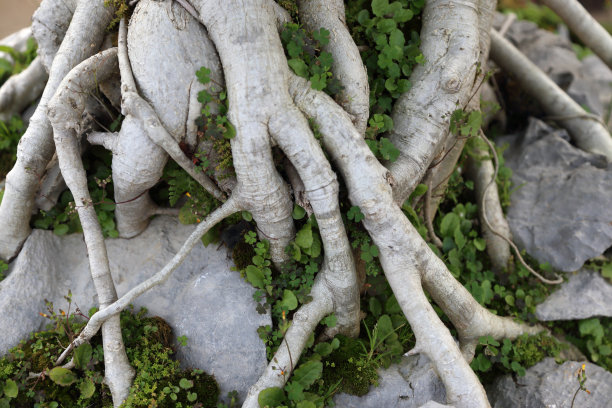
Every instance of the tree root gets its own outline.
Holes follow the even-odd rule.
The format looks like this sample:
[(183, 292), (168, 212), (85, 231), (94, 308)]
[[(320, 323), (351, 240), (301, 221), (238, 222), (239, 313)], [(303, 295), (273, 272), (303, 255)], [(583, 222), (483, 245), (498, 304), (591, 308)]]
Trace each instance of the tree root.
[(30, 232), (29, 222), (34, 204), (34, 200), (40, 179), (54, 152), (52, 129), (46, 116), (48, 102), (54, 94), (62, 80), (73, 67), (96, 52), (101, 45), (105, 30), (114, 12), (113, 7), (105, 7), (101, 2), (80, 1), (70, 26), (55, 58), (49, 74), (49, 79), (37, 108), (30, 121), (30, 125), (20, 141), (17, 154), (17, 162), (6, 178), (5, 192), (0, 208), (0, 223), (3, 227), (0, 233), (0, 258), (8, 260), (14, 257)]
[[(91, 274), (100, 304), (101, 310), (116, 301), (117, 296), (111, 274), (103, 234), (87, 186), (87, 177), (80, 158), (81, 154), (76, 130), (85, 106), (85, 100), (89, 91), (97, 86), (97, 79), (102, 79), (117, 70), (116, 49), (110, 49), (86, 60), (73, 69), (64, 79), (60, 85), (56, 94), (49, 103), (48, 117), (53, 127), (58, 159), (63, 177), (75, 198), (75, 202), (81, 223), (88, 252)], [(118, 407), (129, 394), (130, 385), (135, 373), (128, 360), (123, 343), (119, 316), (115, 316), (102, 326), (105, 367), (105, 381), (111, 391), (114, 406)]]
[(606, 29), (602, 27), (600, 23), (592, 17), (590, 13), (576, 0), (543, 0), (542, 3), (552, 9), (568, 26), (573, 33), (612, 69), (612, 38)]
[(501, 36), (493, 29), (491, 35), (492, 40), (491, 57), (501, 68), (514, 76), (524, 91), (537, 100), (549, 115), (557, 117), (560, 124), (567, 129), (577, 146), (582, 149), (592, 153), (604, 155), (608, 161), (612, 161), (612, 139), (608, 131), (600, 121), (587, 118), (583, 109), (554, 83), (551, 79), (526, 57), (521, 53), (508, 41)]
[(357, 130), (364, 135), (366, 130), (369, 113), (369, 87), (367, 73), (356, 45), (351, 37), (345, 22), (345, 11), (344, 0), (299, 0), (298, 5), (300, 13), (300, 19), (308, 30), (313, 31), (323, 28), (327, 29), (330, 33), (329, 43), (323, 47), (324, 51), (331, 53), (333, 57), (332, 71), (344, 88), (336, 98), (340, 104), (353, 118), (353, 122)]
[[(563, 282), (563, 278), (557, 275), (555, 280), (550, 280), (542, 276), (527, 264), (522, 257), (519, 250), (507, 235), (503, 235), (505, 231), (494, 228), (489, 220), (488, 215), (487, 205), (491, 204), (495, 205), (495, 201), (488, 201), (488, 191), (494, 191), (489, 188), (495, 184), (499, 167), (499, 160), (495, 148), (481, 130), (480, 135), (487, 144), (494, 158), (495, 165), (494, 170), (482, 194), (480, 207), (482, 208), (482, 215), (486, 228), (492, 233), (500, 238), (513, 248), (517, 257), (523, 266), (532, 274), (541, 281), (548, 284), (559, 284)], [(503, 227), (503, 224), (499, 223), (495, 219), (494, 223), (496, 227)], [(497, 203), (499, 203), (499, 197), (497, 197)], [(495, 192), (491, 194), (495, 196)], [(509, 229), (507, 233), (509, 236)]]
[[(388, 137), (401, 153), (398, 160), (387, 165), (395, 181), (394, 190), (395, 201), (401, 205), (423, 177), (433, 159), (438, 153), (440, 144), (446, 138), (449, 128), (449, 118), (453, 111), (467, 103), (474, 85), (480, 51), (479, 44), (479, 0), (460, 1), (452, 0), (433, 0), (426, 3), (422, 16), (421, 50), (425, 58), (425, 63), (416, 67), (410, 79), (413, 85), (411, 89), (397, 100), (393, 109), (394, 128)], [(422, 110), (425, 105), (428, 111)]]
[(11, 77), (4, 83), (0, 89), (0, 119), (4, 120), (15, 114), (21, 113), (24, 109), (41, 95), (45, 86), (48, 76), (42, 64), (40, 57), (36, 57), (25, 70), (18, 74)]

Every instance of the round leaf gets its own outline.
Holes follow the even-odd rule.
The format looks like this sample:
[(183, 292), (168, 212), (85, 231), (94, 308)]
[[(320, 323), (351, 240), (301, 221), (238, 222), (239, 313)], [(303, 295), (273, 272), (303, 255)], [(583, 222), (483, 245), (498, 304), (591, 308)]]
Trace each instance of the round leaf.
[(56, 367), (49, 371), (49, 378), (57, 384), (61, 386), (66, 386), (70, 385), (76, 381), (77, 377), (73, 372), (68, 369), (61, 367)]
[(285, 394), (283, 390), (277, 387), (272, 387), (262, 390), (259, 394), (258, 399), (259, 407), (263, 408), (267, 407), (274, 408), (280, 405), (284, 402), (286, 398)]

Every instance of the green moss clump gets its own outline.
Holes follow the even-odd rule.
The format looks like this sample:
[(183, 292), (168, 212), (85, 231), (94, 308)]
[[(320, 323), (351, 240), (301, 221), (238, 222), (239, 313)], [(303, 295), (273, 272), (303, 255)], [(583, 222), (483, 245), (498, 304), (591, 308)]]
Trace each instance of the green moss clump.
[(547, 357), (558, 357), (562, 348), (562, 344), (554, 338), (543, 332), (533, 336), (525, 334), (517, 338), (513, 343), (513, 349), (514, 353), (513, 360), (516, 361), (526, 368), (531, 367)]
[(252, 246), (248, 244), (242, 239), (237, 243), (232, 250), (232, 258), (237, 269), (242, 270), (244, 269), (252, 263), (252, 258), (256, 255), (254, 251)]
[[(99, 408), (113, 406), (109, 390), (103, 383), (104, 372), (102, 340), (100, 334), (94, 337), (83, 364), (69, 371), (69, 384), (62, 386), (52, 380), (49, 374), (58, 355), (63, 351), (62, 346), (68, 344), (70, 340), (85, 324), (74, 316), (56, 315), (50, 307), (50, 314), (54, 323), (45, 331), (31, 334), (27, 341), (23, 341), (0, 360), (0, 390), (16, 386), (17, 392), (0, 394), (0, 407), (29, 408), (65, 407), (70, 408)], [(145, 317), (146, 308), (134, 314), (127, 310), (121, 313), (122, 331), (128, 357), (137, 372), (128, 398), (121, 407), (129, 408), (164, 407), (181, 407), (185, 408), (206, 407), (215, 408), (219, 395), (219, 390), (214, 378), (200, 370), (180, 370), (179, 362), (175, 360), (172, 345), (172, 328), (160, 317)], [(45, 372), (41, 376), (30, 378), (29, 372)]]
[(375, 364), (368, 364), (365, 358), (362, 344), (360, 340), (339, 335), (335, 337), (340, 340), (340, 347), (327, 356), (322, 359), (324, 366), (322, 377), (323, 382), (329, 385), (339, 383), (338, 392), (342, 392), (354, 395), (361, 396), (367, 394), (371, 384), (378, 385), (378, 375)]

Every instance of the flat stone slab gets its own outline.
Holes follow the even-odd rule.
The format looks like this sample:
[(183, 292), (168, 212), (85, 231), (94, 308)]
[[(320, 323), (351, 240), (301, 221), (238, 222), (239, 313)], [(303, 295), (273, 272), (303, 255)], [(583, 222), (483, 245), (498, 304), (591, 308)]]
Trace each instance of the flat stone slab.
[[(135, 308), (146, 307), (151, 315), (158, 315), (165, 319), (173, 329), (174, 337), (187, 336), (187, 346), (177, 346), (177, 355), (183, 366), (202, 369), (215, 376), (221, 388), (221, 395), (236, 389), (242, 397), (263, 371), (267, 364), (265, 348), (256, 331), (259, 326), (272, 323), (269, 314), (259, 315), (252, 297), (254, 289), (240, 277), (240, 273), (229, 270), (232, 265), (225, 249), (218, 250), (214, 244), (206, 247), (198, 243), (183, 263), (166, 282), (143, 295), (134, 302)], [(46, 310), (44, 298), (52, 301), (56, 308), (66, 309), (67, 303), (63, 297), (71, 290), (73, 294), (73, 309), (77, 305), (85, 314), (89, 308), (98, 305), (90, 274), (85, 245), (81, 233), (60, 237), (50, 231), (34, 230), (16, 260), (10, 264), (8, 277), (0, 283), (0, 353), (5, 353), (31, 332), (41, 330), (49, 322), (38, 314)], [(133, 239), (106, 239), (113, 278), (120, 296), (161, 269), (179, 249), (195, 227), (182, 225), (175, 219), (165, 216), (155, 218), (147, 230)]]
[(594, 316), (612, 316), (612, 284), (601, 276), (599, 272), (591, 270), (583, 270), (571, 276), (568, 282), (564, 283), (558, 290), (553, 293), (542, 303), (536, 307), (536, 316), (540, 321), (585, 319)]
[(528, 369), (524, 377), (515, 377), (507, 375), (497, 379), (486, 389), (492, 408), (570, 408), (573, 397), (579, 385), (576, 375), (581, 366), (585, 364), (587, 379), (585, 385), (591, 394), (581, 391), (577, 393), (573, 408), (612, 408), (612, 373), (592, 363), (568, 361), (560, 365), (556, 364), (553, 358), (548, 358)]
[(400, 364), (395, 364), (386, 369), (379, 369), (379, 387), (371, 386), (369, 393), (361, 397), (347, 394), (339, 394), (333, 398), (337, 408), (417, 408), (422, 406), (433, 407), (444, 406), (435, 403), (443, 404), (446, 400), (446, 395), (444, 385), (435, 372), (428, 358), (422, 354), (403, 358)]
[(607, 163), (604, 157), (584, 152), (571, 145), (565, 130), (556, 130), (541, 121), (532, 118), (526, 131), (522, 134), (503, 138), (502, 143), (509, 142), (510, 146), (505, 153), (506, 163), (513, 171), (512, 183), (516, 188), (512, 195), (507, 217), (515, 242), (540, 262), (549, 262), (555, 269), (566, 272), (577, 271), (588, 259), (600, 255), (612, 245), (612, 166)]

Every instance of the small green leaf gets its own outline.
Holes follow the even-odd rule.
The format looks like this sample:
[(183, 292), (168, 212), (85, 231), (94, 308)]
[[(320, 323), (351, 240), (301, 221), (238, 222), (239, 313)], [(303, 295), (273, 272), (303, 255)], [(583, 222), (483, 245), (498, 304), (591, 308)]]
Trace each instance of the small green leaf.
[(355, 222), (359, 222), (365, 218), (359, 207), (355, 206), (352, 206), (347, 213), (347, 216), (349, 220), (353, 220)]
[(205, 67), (201, 67), (197, 72), (196, 70), (196, 76), (199, 82), (203, 84), (207, 84), (211, 81), (210, 76), (211, 71)]
[(320, 361), (313, 361), (311, 360), (299, 366), (294, 372), (293, 378), (293, 382), (299, 383), (306, 390), (318, 379), (320, 378), (322, 373), (323, 365)]
[(392, 143), (389, 139), (383, 137), (380, 140), (381, 144), (380, 149), (381, 156), (386, 160), (392, 162), (396, 161), (400, 154), (400, 151)]
[(389, 6), (388, 0), (372, 0), (372, 10), (375, 16), (381, 17), (385, 15)]
[(253, 220), (252, 215), (250, 212), (246, 211), (242, 211), (242, 217), (244, 220), (249, 222)]
[(259, 393), (258, 397), (258, 401), (260, 408), (266, 408), (264, 407), (274, 408), (282, 404), (287, 399), (283, 390), (277, 387), (272, 387), (263, 390)]
[(299, 76), (307, 79), (309, 74), (308, 67), (305, 62), (301, 59), (296, 58), (292, 58), (287, 61), (292, 70), (296, 73), (295, 74)]
[(317, 406), (314, 402), (306, 400), (298, 402), (296, 408), (316, 408)]
[(85, 343), (76, 348), (74, 355), (74, 359), (75, 367), (79, 369), (85, 369), (87, 365), (90, 361), (92, 357), (92, 348), (89, 343)]
[(313, 243), (313, 236), (311, 226), (307, 224), (302, 227), (302, 229), (296, 234), (295, 243), (302, 248), (310, 248)]
[(92, 397), (95, 391), (95, 385), (91, 379), (89, 378), (85, 378), (79, 385), (79, 389), (81, 393), (81, 397), (84, 399), (88, 399)]
[(75, 382), (77, 379), (76, 375), (68, 369), (61, 367), (56, 367), (49, 371), (49, 376), (52, 381), (61, 386), (67, 386)]
[(336, 326), (337, 322), (337, 318), (336, 318), (335, 314), (331, 314), (322, 319), (321, 324), (331, 328)]
[(193, 381), (189, 380), (185, 378), (181, 378), (179, 381), (179, 386), (183, 389), (188, 389), (192, 388), (194, 384)]
[(304, 399), (304, 394), (303, 392), (304, 390), (301, 384), (294, 382), (290, 382), (285, 386), (285, 391), (286, 389), (287, 393), (288, 398), (292, 401), (300, 401)]
[(69, 231), (69, 226), (65, 224), (59, 224), (54, 227), (54, 233), (59, 236), (61, 236), (66, 235)]
[(326, 342), (324, 342), (317, 344), (314, 348), (314, 352), (320, 355), (321, 356), (326, 356), (330, 354), (333, 350), (333, 348), (331, 344)]
[(294, 207), (292, 215), (293, 219), (297, 220), (301, 219), (305, 216), (306, 212), (304, 208), (303, 208), (297, 204), (295, 204)]
[(4, 386), (4, 393), (7, 397), (12, 398), (16, 398), (18, 394), (18, 387), (16, 383), (16, 382), (11, 379), (7, 379)]
[(318, 74), (314, 74), (314, 75), (310, 77), (310, 80), (312, 89), (318, 90), (320, 91), (324, 89), (327, 83), (326, 77), (327, 76)]
[(379, 300), (375, 297), (370, 297), (368, 302), (369, 306), (370, 313), (376, 317), (380, 316), (382, 313), (382, 306)]
[(262, 271), (258, 268), (250, 264), (246, 269), (247, 281), (257, 288), (264, 289), (265, 287), (264, 279), (264, 275)]
[(473, 242), (477, 250), (482, 251), (486, 248), (486, 241), (482, 238), (475, 238)]
[(446, 214), (443, 218), (440, 225), (440, 232), (443, 237), (450, 237), (459, 226), (460, 224), (460, 219), (456, 214), (451, 212)]
[(197, 393), (193, 392), (188, 392), (187, 395), (187, 400), (190, 402), (195, 402), (197, 398)]
[(280, 303), (282, 307), (286, 308), (290, 311), (296, 309), (298, 305), (298, 301), (296, 297), (292, 291), (287, 289), (285, 289), (283, 293), (283, 297), (281, 302)]

